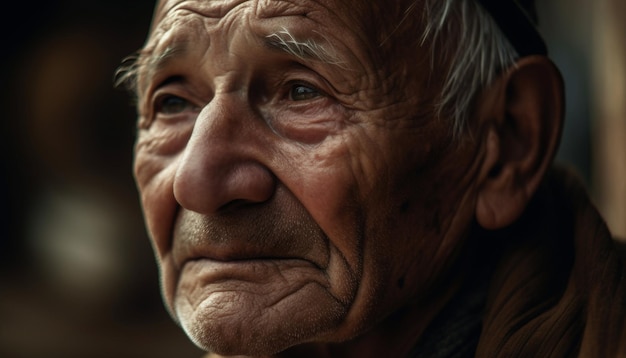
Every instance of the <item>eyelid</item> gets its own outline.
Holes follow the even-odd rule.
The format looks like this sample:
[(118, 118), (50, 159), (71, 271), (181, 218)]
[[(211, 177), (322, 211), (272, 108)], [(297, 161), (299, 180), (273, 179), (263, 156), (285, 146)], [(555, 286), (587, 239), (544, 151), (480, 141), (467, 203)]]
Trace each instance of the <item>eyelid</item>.
[(141, 96), (140, 101), (140, 105), (142, 116), (152, 121), (155, 100), (159, 94), (162, 87), (169, 84), (173, 82), (178, 82), (182, 80), (182, 76), (169, 76), (161, 80), (159, 76), (155, 76), (147, 80), (148, 83), (146, 87), (145, 91)]
[(295, 79), (293, 80), (289, 80), (286, 84), (288, 88), (292, 88), (299, 85), (301, 86), (310, 88), (315, 90), (321, 94), (322, 95), (326, 95), (326, 92), (317, 85), (310, 82), (306, 80), (301, 80)]
[(166, 77), (162, 77), (158, 75), (150, 78), (144, 94), (146, 99), (150, 100), (154, 98), (154, 94), (159, 91), (163, 87), (172, 84), (183, 83), (185, 82), (184, 77), (180, 75), (171, 75)]
[[(188, 113), (198, 113), (201, 107), (200, 102), (187, 87), (177, 80), (166, 80), (152, 92), (147, 104), (149, 112), (149, 123), (154, 122), (157, 118), (172, 119), (188, 117)], [(166, 98), (177, 97), (188, 103), (189, 108), (184, 110), (179, 113), (165, 113), (160, 111), (159, 107)]]
[(155, 109), (155, 113), (161, 113), (167, 115), (171, 115), (175, 113), (166, 113), (163, 108), (166, 100), (173, 99), (178, 99), (185, 102), (185, 106), (193, 109), (197, 109), (199, 107), (195, 105), (194, 106), (193, 102), (186, 98), (186, 97), (170, 93), (161, 93), (154, 98), (153, 106)]

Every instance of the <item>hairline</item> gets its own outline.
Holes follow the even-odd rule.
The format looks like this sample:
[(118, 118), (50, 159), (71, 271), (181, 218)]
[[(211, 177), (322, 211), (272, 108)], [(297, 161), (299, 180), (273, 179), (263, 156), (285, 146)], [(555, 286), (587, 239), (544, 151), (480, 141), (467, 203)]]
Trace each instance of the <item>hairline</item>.
[[(437, 46), (433, 46), (430, 58), (434, 61), (443, 54), (445, 61), (449, 63), (439, 102), (435, 104), (437, 116), (452, 118), (451, 129), (453, 134), (457, 139), (466, 132), (471, 110), (477, 95), (494, 80), (498, 74), (514, 65), (519, 55), (489, 13), (475, 0), (424, 0), (422, 43), (428, 42), (441, 45), (437, 52)], [(453, 26), (448, 25), (453, 21)]]

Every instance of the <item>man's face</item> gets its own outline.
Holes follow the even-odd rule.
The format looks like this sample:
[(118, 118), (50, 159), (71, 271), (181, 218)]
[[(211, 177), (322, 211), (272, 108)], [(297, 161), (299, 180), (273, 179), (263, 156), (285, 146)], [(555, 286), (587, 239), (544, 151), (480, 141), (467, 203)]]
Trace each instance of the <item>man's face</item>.
[(429, 57), (416, 44), (416, 38), (402, 38), (403, 30), (385, 32), (374, 20), (382, 17), (372, 6), (342, 1), (188, 1), (165, 1), (155, 15), (155, 25), (147, 43), (139, 78), (139, 135), (136, 146), (135, 171), (148, 228), (161, 269), (164, 299), (171, 313), (199, 346), (224, 354), (273, 353), (301, 343), (344, 340), (360, 334), (412, 300), (424, 300), (446, 268), (472, 218), (471, 178), (474, 173), (472, 146), (450, 145), (446, 119), (434, 120), (432, 112), (440, 81), (431, 70)]

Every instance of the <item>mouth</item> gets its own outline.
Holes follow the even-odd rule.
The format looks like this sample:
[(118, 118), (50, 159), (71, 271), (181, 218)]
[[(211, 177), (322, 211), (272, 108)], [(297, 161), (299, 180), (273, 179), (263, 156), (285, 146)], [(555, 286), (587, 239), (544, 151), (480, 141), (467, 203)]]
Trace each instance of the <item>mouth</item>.
[(173, 232), (171, 251), (175, 267), (181, 269), (189, 262), (197, 262), (206, 260), (216, 263), (246, 264), (299, 261), (320, 269), (326, 268), (329, 258), (328, 239), (321, 230), (312, 221), (299, 219), (279, 220), (273, 217), (265, 215), (215, 216), (210, 217), (183, 210), (178, 215)]
[(224, 269), (229, 268), (253, 267), (270, 266), (287, 266), (310, 267), (320, 270), (324, 270), (319, 264), (311, 260), (302, 257), (280, 256), (245, 255), (241, 251), (236, 254), (228, 255), (217, 255), (195, 256), (185, 259), (180, 267), (183, 269), (188, 265), (207, 265), (216, 268), (220, 268)]
[(280, 268), (309, 268), (320, 269), (320, 267), (314, 263), (308, 260), (300, 258), (276, 257), (263, 257), (247, 258), (224, 260), (205, 257), (199, 257), (195, 258), (190, 258), (183, 264), (182, 269), (199, 268), (214, 270), (218, 269), (222, 272), (231, 269), (242, 270), (254, 270), (260, 268), (269, 268), (273, 267)]
[(229, 266), (253, 265), (268, 264), (306, 263), (312, 267), (319, 269), (323, 269), (323, 263), (319, 260), (315, 260), (307, 255), (291, 254), (285, 252), (281, 253), (271, 249), (265, 248), (261, 248), (251, 245), (243, 245), (235, 243), (231, 243), (228, 245), (205, 245), (189, 247), (186, 249), (184, 255), (178, 255), (177, 266), (182, 269), (186, 265), (190, 263), (209, 263), (213, 265)]

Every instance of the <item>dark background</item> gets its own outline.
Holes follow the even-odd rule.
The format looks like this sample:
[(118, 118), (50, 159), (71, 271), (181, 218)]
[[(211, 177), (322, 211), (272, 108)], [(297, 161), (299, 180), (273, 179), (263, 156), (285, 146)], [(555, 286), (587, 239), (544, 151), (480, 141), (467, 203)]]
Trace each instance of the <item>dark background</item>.
[[(17, 1), (3, 7), (1, 55), (2, 107), (0, 177), (0, 357), (199, 357), (203, 354), (192, 345), (166, 314), (159, 293), (157, 269), (144, 228), (137, 194), (131, 175), (132, 148), (135, 130), (135, 112), (128, 94), (112, 87), (113, 75), (121, 59), (142, 47), (155, 2), (142, 0), (74, 1)], [(554, 60), (562, 69), (567, 85), (567, 122), (558, 161), (576, 168), (591, 190), (594, 185), (591, 125), (591, 56), (592, 32), (588, 1), (545, 0), (540, 3), (540, 21)]]
[(2, 148), (0, 192), (2, 205), (0, 247), (0, 358), (23, 357), (202, 357), (202, 352), (193, 346), (165, 312), (159, 292), (157, 269), (143, 224), (138, 199), (131, 174), (132, 147), (135, 133), (135, 111), (127, 93), (113, 88), (113, 75), (122, 58), (138, 50), (143, 44), (155, 2), (142, 0), (69, 1), (30, 1), (3, 3), (1, 80), (2, 86)]

